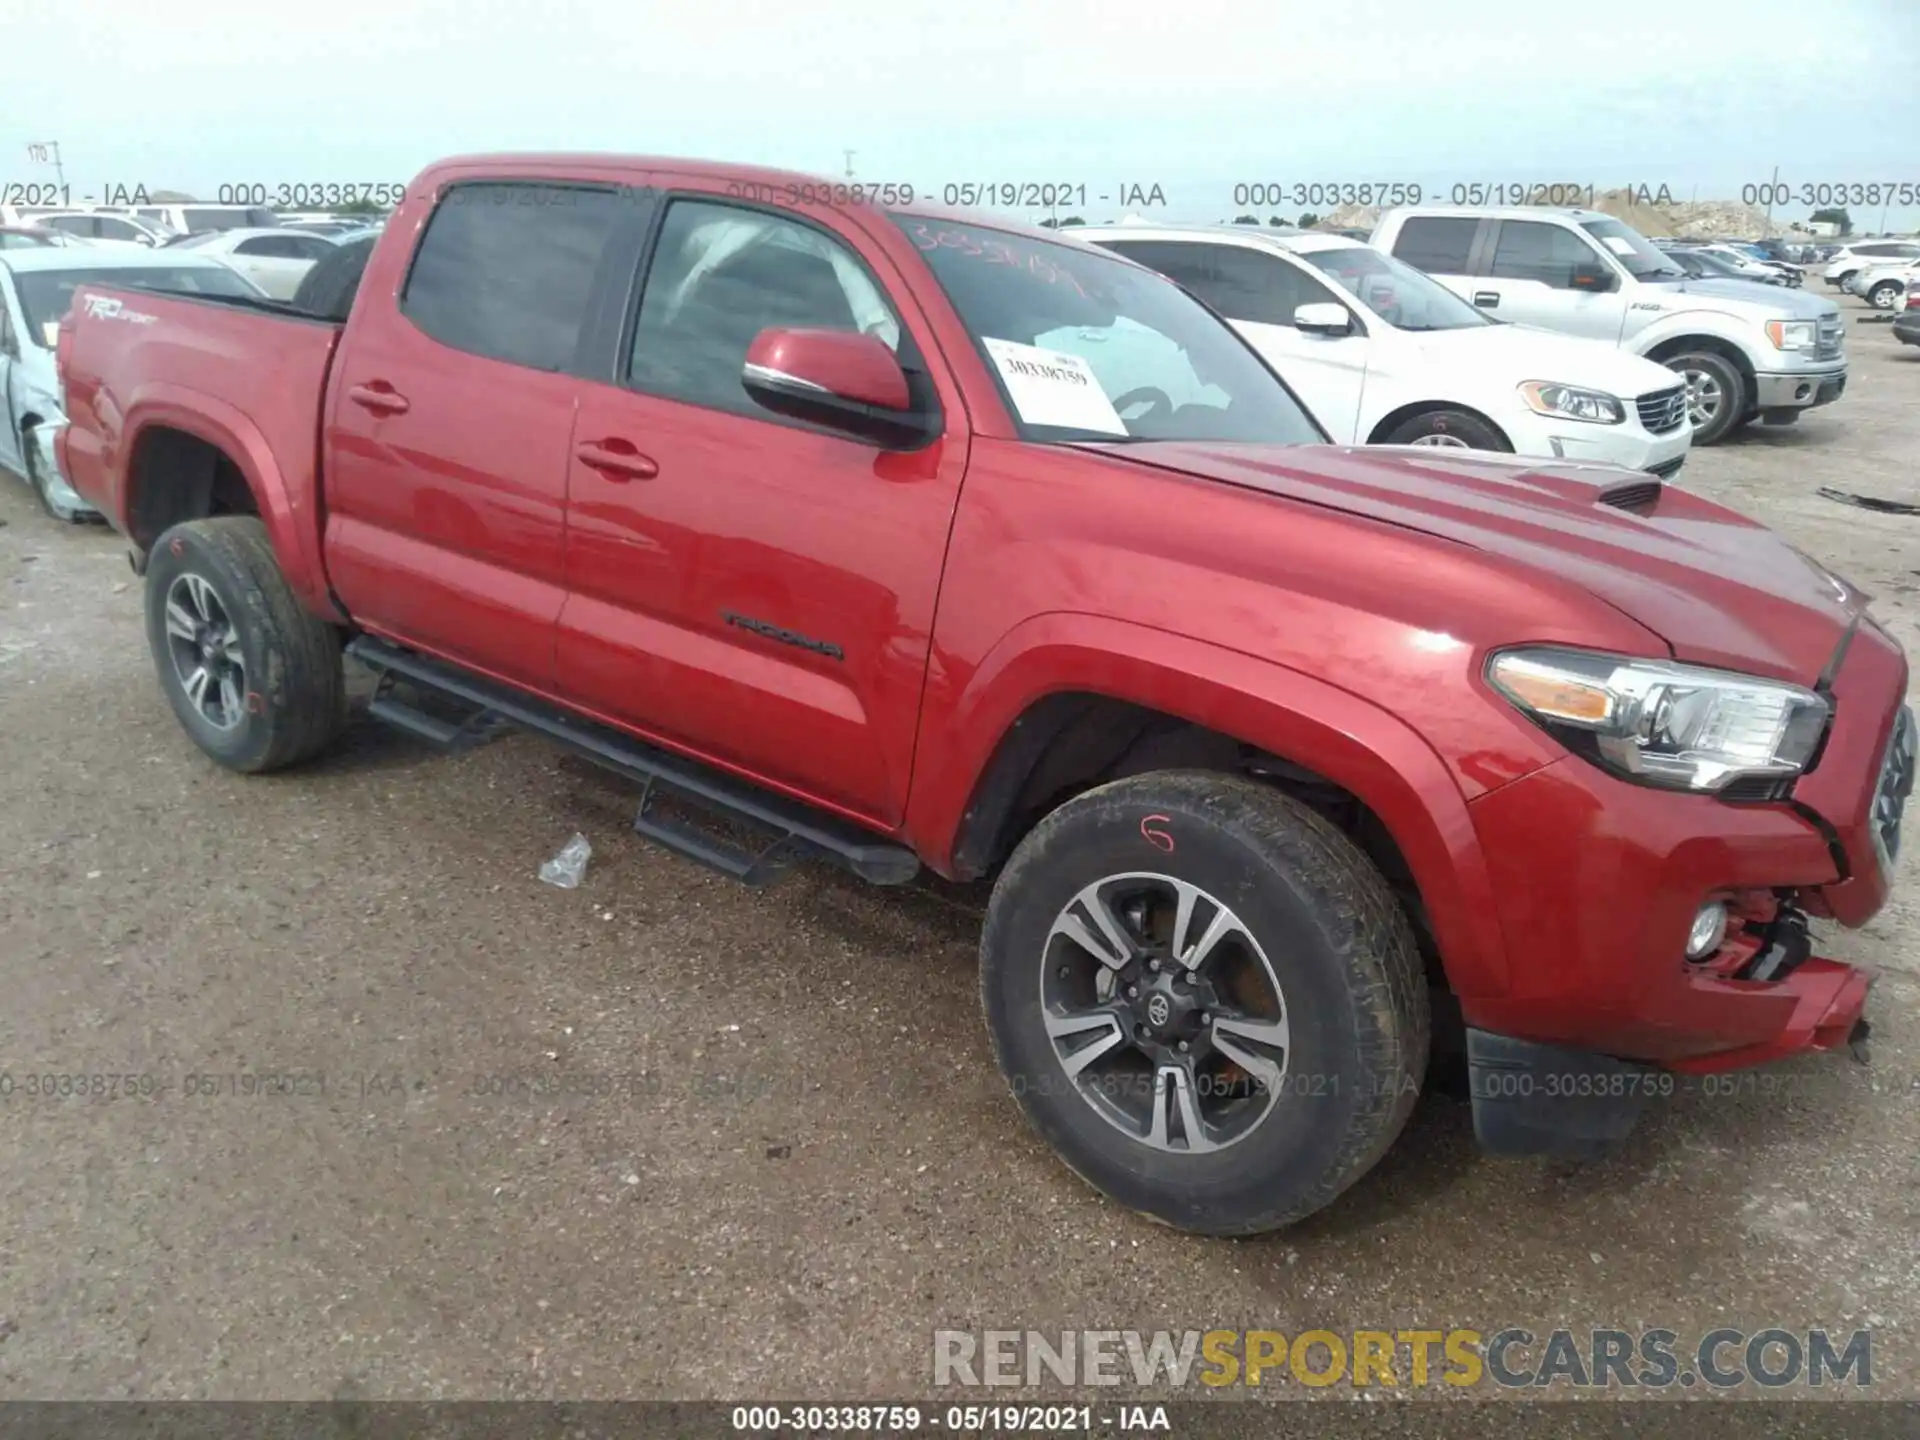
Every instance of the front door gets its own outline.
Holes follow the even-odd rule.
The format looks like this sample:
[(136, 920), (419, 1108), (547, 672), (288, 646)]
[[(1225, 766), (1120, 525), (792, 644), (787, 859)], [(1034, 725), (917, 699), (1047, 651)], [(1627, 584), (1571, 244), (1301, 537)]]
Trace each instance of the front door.
[[(1618, 344), (1624, 327), (1627, 301), (1616, 268), (1579, 234), (1564, 226), (1534, 221), (1500, 221), (1486, 274), (1473, 277), (1469, 299), (1495, 319)], [(1601, 292), (1576, 286), (1576, 274), (1584, 267), (1599, 267), (1611, 280), (1614, 288)]]
[[(938, 583), (964, 465), (967, 429), (957, 398), (927, 371), (928, 333), (887, 258), (855, 227), (732, 202), (695, 182), (668, 195), (617, 381), (583, 386), (568, 484), (567, 597), (557, 641), (557, 687), (568, 700), (767, 783), (886, 826), (903, 816)], [(947, 433), (920, 451), (897, 452), (761, 411), (741, 386), (742, 365), (754, 336), (769, 326), (858, 330), (880, 336), (900, 358), (918, 398), (944, 410)]]

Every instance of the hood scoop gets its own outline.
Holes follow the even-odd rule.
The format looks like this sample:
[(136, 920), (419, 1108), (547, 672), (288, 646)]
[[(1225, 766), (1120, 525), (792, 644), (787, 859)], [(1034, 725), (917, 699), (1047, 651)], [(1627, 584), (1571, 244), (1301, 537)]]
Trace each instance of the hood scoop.
[(1650, 514), (1657, 505), (1663, 493), (1663, 482), (1657, 477), (1650, 476), (1609, 486), (1596, 496), (1596, 503), (1637, 514)]

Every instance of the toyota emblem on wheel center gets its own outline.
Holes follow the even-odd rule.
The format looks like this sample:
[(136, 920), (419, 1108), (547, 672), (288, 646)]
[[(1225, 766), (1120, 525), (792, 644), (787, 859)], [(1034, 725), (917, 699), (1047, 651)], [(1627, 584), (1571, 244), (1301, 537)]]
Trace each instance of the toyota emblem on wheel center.
[(1155, 1027), (1162, 1027), (1167, 1023), (1170, 1013), (1170, 1002), (1165, 994), (1154, 994), (1148, 1002), (1147, 1011), (1148, 1018)]

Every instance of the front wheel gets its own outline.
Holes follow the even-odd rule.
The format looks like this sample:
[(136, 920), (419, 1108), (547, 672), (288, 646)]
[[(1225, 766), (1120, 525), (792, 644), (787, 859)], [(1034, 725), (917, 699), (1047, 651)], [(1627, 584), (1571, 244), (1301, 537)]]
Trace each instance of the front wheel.
[(1739, 368), (1716, 352), (1703, 351), (1671, 356), (1661, 362), (1685, 380), (1689, 418), (1693, 426), (1692, 443), (1701, 446), (1712, 445), (1723, 439), (1744, 421), (1750, 410), (1748, 388)]
[(248, 773), (276, 770), (319, 753), (338, 735), (346, 720), (346, 693), (338, 633), (303, 608), (280, 571), (262, 522), (251, 516), (225, 516), (177, 524), (162, 534), (151, 551), (146, 578), (147, 629), (160, 684), (183, 727), (204, 752), (225, 768)]
[(1901, 282), (1889, 281), (1878, 284), (1869, 292), (1867, 299), (1874, 308), (1884, 310), (1894, 309), (1905, 288)]
[(1109, 1197), (1174, 1227), (1202, 1234), (1245, 1235), (1280, 1228), (1323, 1208), (1370, 1169), (1401, 1130), (1417, 1096), (1430, 1044), (1429, 994), (1409, 921), (1379, 872), (1346, 836), (1306, 806), (1249, 779), (1203, 771), (1162, 771), (1113, 782), (1077, 797), (1049, 815), (1019, 845), (994, 887), (982, 940), (982, 1000), (998, 1062), (1030, 1122), (1072, 1168)]
[(1470, 449), (1511, 453), (1512, 446), (1498, 428), (1479, 416), (1461, 409), (1442, 409), (1427, 412), (1403, 422), (1388, 433), (1383, 443), (1447, 449)]

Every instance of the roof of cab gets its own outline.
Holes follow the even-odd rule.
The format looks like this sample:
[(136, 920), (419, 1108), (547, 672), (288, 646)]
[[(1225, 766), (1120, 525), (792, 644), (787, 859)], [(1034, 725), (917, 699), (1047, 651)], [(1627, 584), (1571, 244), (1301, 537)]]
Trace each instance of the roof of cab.
[(435, 162), (422, 171), (408, 193), (430, 193), (437, 183), (456, 178), (482, 178), (487, 170), (496, 170), (502, 178), (538, 179), (543, 173), (557, 172), (553, 178), (564, 178), (564, 172), (656, 172), (732, 182), (742, 187), (742, 199), (753, 199), (749, 186), (768, 187), (775, 198), (789, 187), (830, 197), (851, 191), (886, 193), (889, 188), (916, 190), (914, 201), (903, 203), (825, 203), (808, 207), (843, 211), (878, 210), (886, 214), (975, 225), (1039, 239), (1073, 241), (1072, 231), (1034, 225), (993, 212), (949, 207), (921, 199), (915, 187), (744, 164), (684, 157), (642, 156), (607, 152), (497, 152), (453, 156)]

